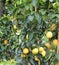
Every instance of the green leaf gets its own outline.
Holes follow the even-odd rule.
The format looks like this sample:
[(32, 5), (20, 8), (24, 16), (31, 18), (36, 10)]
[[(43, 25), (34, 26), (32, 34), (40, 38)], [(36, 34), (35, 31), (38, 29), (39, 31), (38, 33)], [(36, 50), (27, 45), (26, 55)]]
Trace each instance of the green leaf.
[(56, 58), (59, 62), (59, 54), (56, 54)]
[(37, 13), (35, 13), (36, 20), (37, 20), (40, 25), (41, 22), (41, 18), (39, 14)]
[(29, 40), (32, 40), (33, 36), (33, 33), (30, 33), (29, 36)]
[(34, 17), (35, 16), (30, 16), (32, 15), (28, 16), (28, 20), (31, 21), (33, 21)]
[(45, 15), (46, 14), (46, 10), (42, 9), (40, 9), (39, 12), (40, 14)]
[(35, 63), (33, 59), (31, 57), (30, 62), (31, 64), (34, 65), (35, 65)]
[(32, 0), (32, 5), (35, 6), (36, 6), (38, 0)]
[(46, 0), (41, 0), (44, 2), (46, 2)]

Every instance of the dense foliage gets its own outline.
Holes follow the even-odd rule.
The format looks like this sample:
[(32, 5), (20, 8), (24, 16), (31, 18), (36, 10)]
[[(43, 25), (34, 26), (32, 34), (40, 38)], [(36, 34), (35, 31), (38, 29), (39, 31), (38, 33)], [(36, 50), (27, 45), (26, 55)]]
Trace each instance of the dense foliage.
[(15, 57), (16, 61), (17, 61), (16, 65), (42, 65), (46, 64), (55, 65), (59, 60), (59, 55), (57, 53), (57, 47), (58, 43), (57, 45), (58, 30), (58, 26), (59, 12), (59, 0), (14, 0), (14, 1), (12, 0), (8, 1), (10, 0), (6, 0), (5, 4), (5, 8), (7, 12), (8, 13), (4, 14), (4, 16), (0, 18), (0, 42), (1, 40), (0, 45), (0, 58), (3, 59), (10, 59)]

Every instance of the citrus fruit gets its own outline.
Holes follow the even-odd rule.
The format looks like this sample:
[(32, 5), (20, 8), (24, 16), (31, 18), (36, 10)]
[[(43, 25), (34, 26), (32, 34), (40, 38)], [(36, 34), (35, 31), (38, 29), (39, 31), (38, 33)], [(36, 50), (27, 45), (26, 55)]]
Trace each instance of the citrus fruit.
[(4, 43), (5, 45), (8, 44), (8, 40), (4, 40)]
[(53, 41), (53, 44), (57, 46), (58, 42), (57, 38), (56, 40), (55, 38)]
[(52, 38), (53, 34), (51, 31), (48, 31), (46, 34), (47, 39), (48, 38)]
[(46, 55), (46, 51), (45, 50), (41, 52), (41, 54), (44, 58)]
[(24, 48), (23, 51), (24, 54), (28, 54), (29, 53), (29, 49), (28, 48)]
[(49, 41), (48, 43), (45, 43), (45, 45), (49, 50), (51, 47)]
[(58, 65), (59, 65), (59, 61), (58, 63), (55, 64)]
[(38, 48), (34, 48), (32, 51), (32, 54), (38, 54)]
[(44, 49), (45, 48), (41, 47), (39, 48), (39, 52), (45, 51), (44, 50)]

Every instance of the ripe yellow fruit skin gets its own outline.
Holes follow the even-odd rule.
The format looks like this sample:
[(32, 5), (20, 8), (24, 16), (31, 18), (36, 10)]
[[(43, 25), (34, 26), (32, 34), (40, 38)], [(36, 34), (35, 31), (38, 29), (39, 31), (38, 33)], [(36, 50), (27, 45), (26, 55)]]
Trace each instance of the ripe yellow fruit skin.
[(56, 40), (55, 38), (53, 41), (53, 44), (57, 46), (58, 42), (57, 38)]
[(49, 49), (51, 48), (51, 46), (49, 42), (44, 44), (46, 45), (45, 46)]
[(45, 50), (44, 49), (43, 47), (42, 47), (39, 48), (39, 53)]
[(59, 61), (58, 63), (55, 64), (58, 65), (59, 65)]
[(36, 55), (34, 58), (35, 61), (39, 61), (39, 59)]
[(7, 45), (8, 44), (8, 40), (4, 40), (4, 44)]
[(48, 31), (46, 34), (47, 39), (48, 38), (52, 38), (53, 35), (51, 31)]
[(29, 49), (28, 48), (24, 48), (23, 51), (24, 54), (28, 54), (29, 53)]
[(41, 54), (44, 58), (46, 56), (46, 52), (45, 49), (42, 53), (41, 51)]
[(32, 54), (38, 54), (38, 48), (34, 48), (32, 51)]

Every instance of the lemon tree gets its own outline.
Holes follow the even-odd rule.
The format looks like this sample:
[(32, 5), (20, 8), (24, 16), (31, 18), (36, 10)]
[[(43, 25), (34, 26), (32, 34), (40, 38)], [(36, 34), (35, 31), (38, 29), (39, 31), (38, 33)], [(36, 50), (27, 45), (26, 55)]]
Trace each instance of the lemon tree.
[(1, 52), (0, 50), (1, 54), (0, 57), (4, 59), (4, 58), (8, 59), (7, 58), (11, 59), (9, 58), (15, 58), (16, 62), (16, 65), (47, 65), (45, 64), (50, 65), (55, 65), (59, 63), (59, 55), (57, 54), (58, 38), (58, 31), (59, 15), (59, 0), (13, 0), (15, 1), (11, 0), (6, 0), (5, 4), (5, 8), (7, 11), (7, 13), (2, 16), (4, 17), (1, 17), (0, 22), (0, 39), (1, 43), (0, 41)]
[[(48, 64), (52, 65), (53, 64), (57, 64), (58, 60), (57, 51), (56, 52), (57, 48), (57, 43), (58, 45), (57, 41), (58, 33), (57, 35), (58, 31), (58, 25), (57, 27), (58, 23), (58, 17), (59, 19), (58, 14), (59, 16), (58, 12), (57, 14), (58, 10), (57, 6), (59, 5), (55, 4), (59, 1), (51, 0), (46, 1), (48, 0), (28, 0), (30, 1), (25, 0), (24, 2), (24, 0), (20, 3), (22, 4), (18, 3), (18, 5), (21, 9), (23, 5), (23, 9), (20, 11), (23, 16), (21, 17), (23, 17), (21, 21), (22, 21), (22, 25), (23, 27), (21, 29), (21, 35), (19, 35), (20, 43), (19, 47), (20, 45), (20, 47), (16, 49), (16, 58), (15, 56), (17, 63), (15, 64), (28, 65), (40, 65), (38, 64), (43, 65)], [(23, 49), (24, 49), (26, 48), (29, 50), (25, 50), (25, 54), (26, 56), (24, 57), (21, 57), (22, 53), (23, 55), (24, 56), (24, 52)]]

